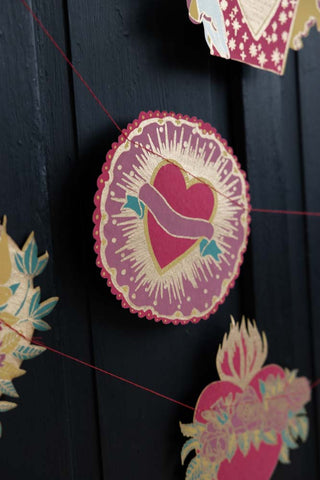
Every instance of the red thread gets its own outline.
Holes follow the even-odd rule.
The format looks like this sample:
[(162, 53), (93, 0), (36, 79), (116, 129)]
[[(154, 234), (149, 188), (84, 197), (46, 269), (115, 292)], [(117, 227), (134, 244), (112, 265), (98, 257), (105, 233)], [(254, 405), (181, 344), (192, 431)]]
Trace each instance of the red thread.
[(32, 343), (45, 348), (50, 351), (61, 356), (69, 359), (77, 363), (90, 368), (94, 370), (126, 383), (164, 399), (194, 411), (193, 407), (184, 403), (174, 399), (161, 393), (132, 381), (89, 363), (46, 345), (45, 344), (34, 339), (35, 338), (31, 339), (27, 337), (7, 323), (2, 319), (0, 319), (0, 322), (4, 324), (8, 328), (30, 343)]
[(316, 380), (311, 384), (311, 388), (314, 388), (318, 386), (319, 384), (320, 386), (320, 378)]
[(262, 209), (256, 208), (252, 208), (251, 210), (252, 212), (267, 213), (281, 214), (292, 215), (311, 216), (315, 216), (320, 217), (320, 212), (297, 211), (285, 210)]
[[(141, 148), (159, 157), (180, 169), (201, 183), (205, 183), (203, 180), (189, 172), (180, 166), (178, 167), (175, 163), (159, 154), (133, 140), (129, 139), (101, 101), (94, 92), (90, 86), (82, 76), (65, 53), (52, 36), (32, 9), (25, 0), (19, 0), (32, 16), (49, 39), (79, 79), (87, 89), (96, 102), (114, 125), (127, 139), (130, 143), (137, 145)], [(320, 212), (311, 212), (295, 211), (260, 209), (252, 209), (253, 212), (286, 214), (291, 215), (297, 215), (320, 216)], [(212, 186), (210, 186), (215, 192), (224, 197), (234, 204), (244, 208), (243, 205), (235, 200), (230, 198), (223, 193), (219, 191)]]
[[(77, 363), (90, 368), (94, 370), (131, 385), (137, 388), (141, 389), (166, 400), (184, 407), (195, 412), (195, 408), (189, 405), (174, 399), (161, 393), (125, 378), (98, 367), (94, 365), (72, 356), (61, 351), (48, 346), (41, 342), (35, 340), (35, 338), (30, 339), (14, 328), (8, 324), (2, 319), (0, 317), (0, 322), (12, 331), (31, 344), (33, 343), (46, 349), (65, 358), (67, 358)], [(310, 385), (311, 389), (312, 389), (320, 385), (320, 377)], [(279, 395), (272, 398), (280, 398), (284, 395)]]

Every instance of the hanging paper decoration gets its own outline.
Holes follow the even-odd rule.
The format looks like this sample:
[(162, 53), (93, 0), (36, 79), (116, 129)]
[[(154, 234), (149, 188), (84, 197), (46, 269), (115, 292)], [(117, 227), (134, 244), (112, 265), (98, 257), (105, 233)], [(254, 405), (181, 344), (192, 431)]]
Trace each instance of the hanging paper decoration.
[[(41, 330), (47, 330), (51, 327), (42, 319), (52, 311), (57, 302), (57, 296), (40, 303), (40, 288), (33, 285), (33, 279), (43, 271), (48, 261), (48, 253), (38, 257), (38, 251), (33, 232), (29, 237), (21, 251), (7, 234), (6, 227), (6, 217), (4, 217), (3, 225), (0, 225), (0, 348), (0, 396), (5, 395), (17, 399), (18, 394), (11, 380), (27, 373), (21, 367), (22, 361), (34, 358), (43, 352), (45, 348), (33, 345), (8, 327), (11, 326), (25, 337), (32, 339), (34, 329)], [(18, 405), (10, 401), (0, 401), (0, 412), (5, 412), (14, 408)], [(0, 423), (0, 437), (2, 432), (2, 428)]]
[(303, 47), (301, 38), (307, 36), (311, 27), (317, 23), (320, 32), (320, 0), (314, 0), (226, 0), (187, 0), (190, 20), (194, 23), (203, 23), (205, 38), (210, 49), (210, 53), (227, 59), (231, 59), (246, 63), (253, 66), (280, 74), (284, 73), (288, 52), (290, 47), (296, 50)]
[(187, 116), (156, 112), (142, 112), (137, 120), (130, 124), (109, 151), (98, 184), (99, 189), (95, 197), (94, 227), (95, 249), (98, 256), (97, 263), (113, 292), (132, 313), (166, 323), (185, 323), (209, 317), (224, 300), (239, 273), (249, 233), (249, 204), (248, 185), (232, 150), (211, 125)]
[(263, 366), (267, 357), (267, 341), (264, 333), (260, 335), (255, 323), (247, 322), (243, 318), (241, 326), (232, 321), (229, 336), (225, 335), (223, 342), (218, 351), (216, 363), (220, 381), (213, 382), (204, 389), (199, 398), (195, 410), (193, 424), (180, 424), (182, 433), (190, 438), (182, 447), (182, 464), (193, 450), (196, 454), (189, 464), (186, 474), (186, 480), (229, 480), (241, 477), (242, 480), (269, 480), (278, 462), (290, 463), (289, 455), (290, 449), (297, 448), (299, 439), (305, 441), (308, 435), (309, 423), (306, 415), (305, 404), (310, 401), (311, 389), (308, 380), (304, 377), (297, 377), (297, 370), (290, 371), (274, 364)]
[(296, 18), (291, 36), (291, 42), (290, 47), (295, 50), (300, 50), (303, 46), (303, 38), (307, 37), (309, 33), (311, 28), (315, 25), (320, 33), (320, 0), (301, 0), (298, 2), (298, 6)]

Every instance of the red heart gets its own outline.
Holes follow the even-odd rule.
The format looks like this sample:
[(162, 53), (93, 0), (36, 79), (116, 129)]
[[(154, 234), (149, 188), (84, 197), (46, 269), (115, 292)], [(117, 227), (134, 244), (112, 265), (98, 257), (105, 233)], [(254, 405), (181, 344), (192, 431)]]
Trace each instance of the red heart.
[[(188, 188), (186, 184), (185, 179), (179, 167), (167, 164), (161, 167), (154, 178), (153, 185), (169, 204), (176, 212), (188, 217), (209, 220), (213, 212), (214, 206), (214, 195), (211, 189), (208, 185), (201, 183), (194, 183)], [(197, 240), (178, 238), (167, 233), (157, 222), (151, 212), (148, 212), (147, 225), (151, 246), (156, 260), (161, 269), (165, 268), (171, 263), (182, 255), (195, 244)]]
[[(238, 449), (231, 461), (225, 460), (220, 464), (218, 475), (219, 479), (227, 480), (231, 479), (244, 480), (250, 480), (254, 479), (265, 480), (269, 480), (277, 464), (282, 442), (281, 436), (279, 433), (277, 445), (269, 445), (265, 443), (261, 443), (258, 451), (251, 445), (249, 452), (245, 457), (239, 449)], [(208, 410), (222, 397), (226, 398), (231, 393), (235, 399), (236, 393), (244, 392), (240, 387), (228, 381), (217, 381), (207, 386), (204, 390), (199, 398), (196, 409), (194, 420), (202, 423), (206, 423), (201, 414), (203, 411)], [(269, 375), (284, 377), (284, 371), (278, 365), (270, 365), (263, 368), (255, 375), (250, 384), (256, 392), (258, 397), (262, 401), (259, 385), (259, 380), (265, 381)]]

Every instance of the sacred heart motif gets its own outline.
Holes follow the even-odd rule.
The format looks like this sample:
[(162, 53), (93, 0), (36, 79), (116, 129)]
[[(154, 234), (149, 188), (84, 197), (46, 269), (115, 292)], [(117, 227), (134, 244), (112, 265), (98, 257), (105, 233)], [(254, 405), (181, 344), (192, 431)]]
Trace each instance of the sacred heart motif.
[(98, 190), (95, 197), (94, 227), (95, 249), (98, 256), (97, 263), (113, 292), (131, 312), (163, 323), (184, 324), (208, 318), (225, 299), (238, 276), (249, 234), (250, 210), (248, 187), (245, 177), (232, 150), (211, 126), (193, 117), (157, 112), (143, 112), (123, 132), (118, 141), (107, 154), (107, 160), (98, 181)]
[(217, 354), (217, 369), (221, 380), (212, 383), (203, 390), (196, 405), (193, 424), (181, 425), (182, 433), (189, 438), (182, 450), (182, 463), (193, 449), (197, 454), (191, 461), (186, 473), (186, 480), (194, 478), (201, 480), (213, 479), (227, 480), (237, 478), (244, 480), (269, 480), (279, 460), (284, 463), (289, 463), (289, 448), (297, 448), (297, 439), (305, 441), (308, 434), (308, 420), (304, 406), (310, 400), (311, 392), (308, 380), (304, 377), (296, 377), (297, 371), (292, 372), (277, 365), (263, 366), (267, 356), (267, 343), (265, 335), (260, 336), (255, 324), (243, 319), (240, 326), (232, 321), (229, 336), (225, 336), (223, 343)]
[(282, 0), (265, 0), (261, 1), (253, 0), (239, 0), (239, 5), (243, 13), (246, 22), (255, 40), (258, 40), (267, 26), (268, 26), (271, 20), (279, 6)]
[[(193, 178), (190, 186), (187, 186), (185, 178), (179, 166), (164, 164), (158, 171), (152, 184), (164, 198), (173, 210), (184, 216), (192, 218), (201, 218), (209, 221), (212, 217), (214, 209), (214, 190), (204, 183), (194, 183)], [(152, 250), (157, 263), (162, 270), (183, 255), (199, 241), (195, 239), (181, 238), (170, 235), (157, 221), (151, 212), (148, 212), (146, 229), (149, 236)]]
[(302, 47), (302, 38), (307, 36), (311, 27), (317, 24), (320, 30), (320, 5), (319, 0), (236, 0), (232, 1), (220, 0), (187, 0), (190, 20), (194, 23), (203, 24), (205, 39), (212, 55), (239, 61), (280, 75), (284, 73), (290, 47), (296, 50)]

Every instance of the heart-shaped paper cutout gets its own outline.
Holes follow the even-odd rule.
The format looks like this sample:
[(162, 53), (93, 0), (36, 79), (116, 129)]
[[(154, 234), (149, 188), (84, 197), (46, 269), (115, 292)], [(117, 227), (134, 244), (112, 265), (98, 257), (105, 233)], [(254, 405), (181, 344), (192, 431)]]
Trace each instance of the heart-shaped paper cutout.
[[(154, 178), (153, 185), (165, 199), (175, 212), (190, 218), (195, 218), (208, 220), (212, 217), (214, 209), (214, 194), (208, 185), (201, 183), (192, 181), (190, 186), (187, 185), (184, 175), (179, 168), (171, 164), (161, 166)], [(150, 240), (150, 245), (155, 261), (162, 270), (186, 254), (199, 240), (174, 237), (165, 231), (158, 223), (149, 210), (147, 217), (146, 232)]]
[(280, 4), (280, 0), (239, 0), (239, 5), (245, 18), (247, 24), (255, 40), (258, 40), (261, 36), (263, 32), (267, 27), (275, 13)]
[(290, 464), (289, 449), (297, 447), (299, 439), (306, 441), (309, 424), (304, 405), (310, 401), (311, 391), (308, 379), (304, 377), (297, 377), (297, 371), (290, 371), (274, 364), (263, 366), (267, 356), (267, 342), (264, 332), (261, 336), (255, 324), (243, 319), (241, 326), (232, 321), (229, 336), (225, 335), (223, 342), (218, 351), (216, 362), (220, 380), (209, 384), (202, 392), (197, 403), (192, 424), (180, 424), (183, 435), (192, 439), (186, 441), (182, 449), (181, 456), (183, 464), (191, 451), (195, 450), (196, 456), (190, 461), (186, 474), (186, 480), (190, 478), (204, 478), (219, 480), (232, 480), (236, 478), (243, 480), (270, 480), (278, 461)]
[[(247, 455), (245, 457), (239, 448), (230, 462), (228, 459), (221, 463), (219, 470), (219, 479), (227, 479), (238, 478), (239, 471), (241, 474), (241, 480), (251, 480), (254, 478), (259, 478), (259, 480), (269, 480), (278, 462), (282, 441), (281, 434), (278, 434), (278, 442), (274, 445), (270, 445), (262, 442), (257, 450), (252, 445)], [(211, 405), (216, 403), (219, 399), (224, 398), (231, 394), (234, 399), (237, 394), (245, 392), (240, 387), (229, 381), (217, 381), (209, 385), (202, 393), (198, 401), (195, 416), (195, 420), (200, 422), (204, 421), (201, 415), (202, 412), (210, 409)], [(284, 372), (282, 368), (276, 365), (270, 365), (261, 369), (249, 383), (256, 393), (262, 404), (262, 399), (259, 386), (259, 381), (265, 381), (270, 374), (276, 377), (284, 378)], [(253, 409), (254, 405), (251, 406), (248, 400), (248, 408)], [(258, 423), (259, 419), (253, 418)], [(235, 408), (238, 408), (236, 403)]]

